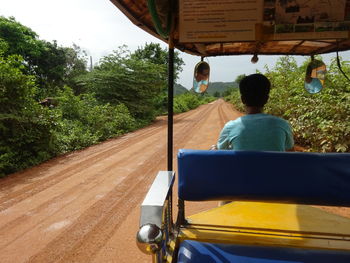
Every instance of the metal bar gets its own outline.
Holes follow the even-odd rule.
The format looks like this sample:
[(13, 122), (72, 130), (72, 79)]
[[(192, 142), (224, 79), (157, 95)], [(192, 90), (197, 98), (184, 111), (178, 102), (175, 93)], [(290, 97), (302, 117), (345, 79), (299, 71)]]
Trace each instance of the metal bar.
[(178, 228), (182, 225), (186, 224), (185, 215), (185, 205), (184, 200), (180, 199), (178, 199), (178, 213), (176, 223), (176, 228)]
[(169, 213), (170, 223), (170, 229), (169, 229), (172, 233), (173, 227), (173, 211), (172, 213), (173, 206), (173, 202), (172, 193), (173, 191), (171, 187), (169, 194), (169, 202), (168, 206), (169, 204), (169, 210), (168, 208)]
[(141, 227), (147, 224), (154, 224), (160, 228), (162, 228), (162, 223), (163, 213), (165, 206), (166, 201), (169, 196), (172, 192), (171, 189), (173, 185), (175, 178), (175, 173), (170, 171), (159, 171), (141, 206), (140, 227)]
[(168, 143), (167, 156), (168, 160), (167, 161), (168, 165), (167, 167), (168, 171), (172, 171), (173, 169), (173, 105), (174, 83), (174, 46), (171, 39), (169, 41), (169, 45), (168, 66)]

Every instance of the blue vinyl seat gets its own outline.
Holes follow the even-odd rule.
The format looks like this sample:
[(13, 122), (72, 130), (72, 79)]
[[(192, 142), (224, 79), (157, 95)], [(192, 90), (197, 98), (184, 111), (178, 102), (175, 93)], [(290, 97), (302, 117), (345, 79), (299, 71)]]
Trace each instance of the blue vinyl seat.
[(178, 154), (178, 195), (180, 199), (187, 201), (226, 200), (269, 201), (302, 204), (345, 206), (350, 206), (350, 153), (312, 153), (290, 152), (227, 151), (210, 151), (181, 149)]
[[(178, 154), (178, 195), (180, 200), (187, 201), (229, 200), (265, 201), (300, 204), (346, 206), (350, 207), (350, 154), (324, 153), (265, 152), (243, 151), (210, 151), (182, 149)], [(247, 245), (207, 243), (190, 240), (185, 240), (180, 245), (178, 253), (178, 262), (185, 263), (209, 263), (213, 262), (258, 263), (350, 263), (350, 251), (318, 250), (284, 247), (267, 247)]]
[(186, 240), (181, 243), (178, 255), (178, 263), (260, 263), (350, 263), (350, 252), (335, 251), (329, 250), (315, 250), (294, 248), (278, 247), (247, 246), (239, 245), (216, 244)]

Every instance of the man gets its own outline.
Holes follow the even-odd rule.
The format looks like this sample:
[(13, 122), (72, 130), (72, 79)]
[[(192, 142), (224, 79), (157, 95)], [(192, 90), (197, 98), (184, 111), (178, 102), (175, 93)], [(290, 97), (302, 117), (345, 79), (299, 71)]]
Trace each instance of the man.
[(294, 142), (291, 128), (288, 122), (281, 118), (263, 113), (263, 108), (269, 98), (270, 87), (271, 85), (269, 80), (262, 74), (252, 74), (242, 79), (239, 85), (240, 92), (242, 101), (245, 106), (246, 115), (226, 123), (220, 134), (217, 144), (212, 148), (220, 149), (263, 151), (285, 151), (293, 148)]
[(194, 91), (198, 93), (202, 93), (205, 92), (208, 87), (209, 81), (209, 76), (210, 68), (208, 63), (202, 61), (198, 63), (195, 69), (195, 72), (193, 82), (193, 87)]

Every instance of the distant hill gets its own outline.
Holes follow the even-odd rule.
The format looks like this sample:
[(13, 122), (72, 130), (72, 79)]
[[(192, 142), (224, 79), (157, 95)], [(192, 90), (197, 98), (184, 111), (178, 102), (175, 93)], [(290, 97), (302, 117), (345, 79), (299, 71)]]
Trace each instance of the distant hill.
[(188, 92), (188, 91), (185, 87), (180, 84), (174, 84), (174, 94), (175, 96), (178, 95)]
[[(209, 85), (209, 87), (207, 91), (209, 95), (213, 95), (217, 92), (221, 93), (220, 94), (220, 96), (227, 90), (231, 88), (238, 88), (238, 84), (235, 82), (210, 82)], [(174, 96), (179, 95), (189, 91), (189, 90), (180, 84), (175, 84), (174, 87)]]
[(217, 92), (219, 92), (221, 96), (222, 94), (222, 93), (230, 88), (238, 88), (238, 84), (235, 82), (210, 82), (209, 85), (209, 87), (207, 91), (210, 95), (213, 95)]

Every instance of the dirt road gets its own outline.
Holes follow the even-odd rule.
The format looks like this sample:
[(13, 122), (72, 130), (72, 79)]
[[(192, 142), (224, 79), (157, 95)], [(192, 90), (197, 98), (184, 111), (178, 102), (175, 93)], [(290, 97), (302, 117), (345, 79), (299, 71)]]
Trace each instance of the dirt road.
[[(136, 248), (135, 237), (138, 227), (140, 205), (158, 170), (166, 170), (167, 137), (166, 118), (160, 118), (151, 126), (75, 153), (60, 157), (38, 166), (0, 180), (0, 263), (44, 262), (150, 262), (150, 257), (143, 254)], [(210, 104), (202, 106), (195, 110), (174, 117), (174, 157), (180, 148), (207, 149), (215, 143), (221, 129), (226, 121), (237, 117), (239, 113), (234, 111), (230, 105), (220, 100)], [(176, 171), (176, 162), (174, 158), (174, 167)], [(195, 207), (201, 209), (206, 207)]]
[[(135, 243), (135, 237), (138, 227), (140, 206), (151, 183), (159, 170), (166, 170), (167, 137), (166, 118), (159, 118), (156, 122), (148, 127), (75, 153), (60, 157), (36, 167), (0, 180), (0, 263), (40, 262), (122, 262), (151, 262), (150, 257), (139, 252)], [(210, 104), (202, 106), (195, 110), (174, 117), (174, 157), (179, 148), (207, 149), (215, 142), (224, 123), (239, 116), (238, 112), (234, 111), (230, 105), (220, 100)], [(189, 213), (207, 208), (218, 204), (213, 202), (202, 204), (189, 204)], [(326, 208), (331, 212), (339, 213), (350, 217), (350, 209)], [(176, 172), (176, 162), (174, 158), (174, 169)]]

